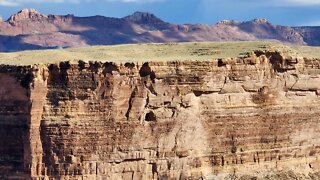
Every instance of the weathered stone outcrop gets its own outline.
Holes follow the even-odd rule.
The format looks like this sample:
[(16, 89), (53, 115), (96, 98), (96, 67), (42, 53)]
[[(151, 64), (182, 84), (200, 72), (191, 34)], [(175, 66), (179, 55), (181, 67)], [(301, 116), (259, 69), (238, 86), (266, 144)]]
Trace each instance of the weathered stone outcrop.
[(47, 19), (47, 16), (40, 13), (34, 9), (23, 9), (16, 14), (12, 15), (8, 20), (9, 23), (14, 26), (15, 24), (16, 26), (19, 22), (28, 20), (35, 21), (42, 21)]
[(252, 179), (260, 178), (275, 179), (320, 179), (320, 128), (319, 124), (320, 104), (320, 61), (316, 59), (286, 58), (275, 52), (258, 51), (245, 58), (224, 59), (203, 61), (127, 63), (123, 64), (92, 62), (63, 62), (59, 64), (37, 65), (26, 67), (0, 66), (0, 137), (0, 179), (6, 179), (202, 179)]

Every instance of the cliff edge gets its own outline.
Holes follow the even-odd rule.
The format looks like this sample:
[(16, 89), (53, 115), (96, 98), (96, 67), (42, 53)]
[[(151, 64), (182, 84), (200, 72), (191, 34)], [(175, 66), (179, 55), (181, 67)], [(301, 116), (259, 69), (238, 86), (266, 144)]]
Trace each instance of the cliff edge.
[(0, 179), (7, 179), (320, 179), (320, 128), (319, 124), (320, 86), (320, 61), (316, 58), (304, 58), (284, 56), (281, 52), (270, 50), (256, 50), (242, 57), (226, 58), (198, 61), (174, 61), (118, 62), (90, 62), (78, 61), (31, 65), (0, 65), (0, 79), (3, 83), (0, 90)]

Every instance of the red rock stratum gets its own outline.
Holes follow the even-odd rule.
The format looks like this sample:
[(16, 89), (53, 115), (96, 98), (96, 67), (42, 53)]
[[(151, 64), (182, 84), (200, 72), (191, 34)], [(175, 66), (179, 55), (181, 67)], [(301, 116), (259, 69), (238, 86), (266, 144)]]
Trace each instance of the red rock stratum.
[(24, 9), (14, 14), (5, 21), (0, 21), (0, 52), (8, 52), (26, 50), (60, 48), (99, 45), (129, 44), (144, 43), (186, 42), (237, 41), (270, 40), (299, 45), (308, 45), (315, 46), (320, 45), (320, 28), (315, 26), (313, 27), (293, 27), (277, 25), (273, 24), (265, 19), (255, 19), (250, 21), (240, 22), (232, 20), (223, 20), (215, 24), (177, 24), (166, 22), (150, 13), (142, 12), (136, 12), (131, 15), (121, 18), (116, 18), (100, 16), (82, 17), (78, 17), (71, 14), (65, 15), (55, 15), (51, 14), (47, 15), (41, 13), (33, 9)]

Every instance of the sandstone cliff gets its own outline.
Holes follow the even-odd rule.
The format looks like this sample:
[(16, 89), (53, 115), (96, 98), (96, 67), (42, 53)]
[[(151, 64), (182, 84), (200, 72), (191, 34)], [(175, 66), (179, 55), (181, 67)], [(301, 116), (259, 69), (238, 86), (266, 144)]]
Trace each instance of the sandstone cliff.
[(0, 70), (0, 123), (0, 179), (6, 179), (230, 179), (320, 179), (320, 128), (319, 124), (320, 86), (320, 64), (318, 59), (285, 57), (275, 51), (257, 51), (243, 58), (221, 59), (206, 61), (155, 62), (132, 63), (62, 62), (58, 64), (23, 66), (1, 65)]

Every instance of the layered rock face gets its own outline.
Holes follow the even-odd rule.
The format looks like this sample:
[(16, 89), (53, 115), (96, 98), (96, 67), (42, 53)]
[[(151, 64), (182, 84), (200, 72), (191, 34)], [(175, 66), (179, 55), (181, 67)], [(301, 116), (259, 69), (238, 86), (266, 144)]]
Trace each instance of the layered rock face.
[(320, 100), (320, 65), (317, 59), (284, 58), (279, 53), (259, 51), (245, 58), (225, 59), (206, 61), (158, 62), (117, 64), (93, 62), (89, 63), (81, 62), (76, 63), (64, 62), (57, 64), (24, 67), (2, 66), (0, 70), (0, 78), (3, 84), (0, 88), (0, 146), (0, 178), (5, 179), (229, 179), (255, 179), (259, 178), (276, 179), (319, 179), (320, 164), (319, 160), (320, 142), (319, 110)]

